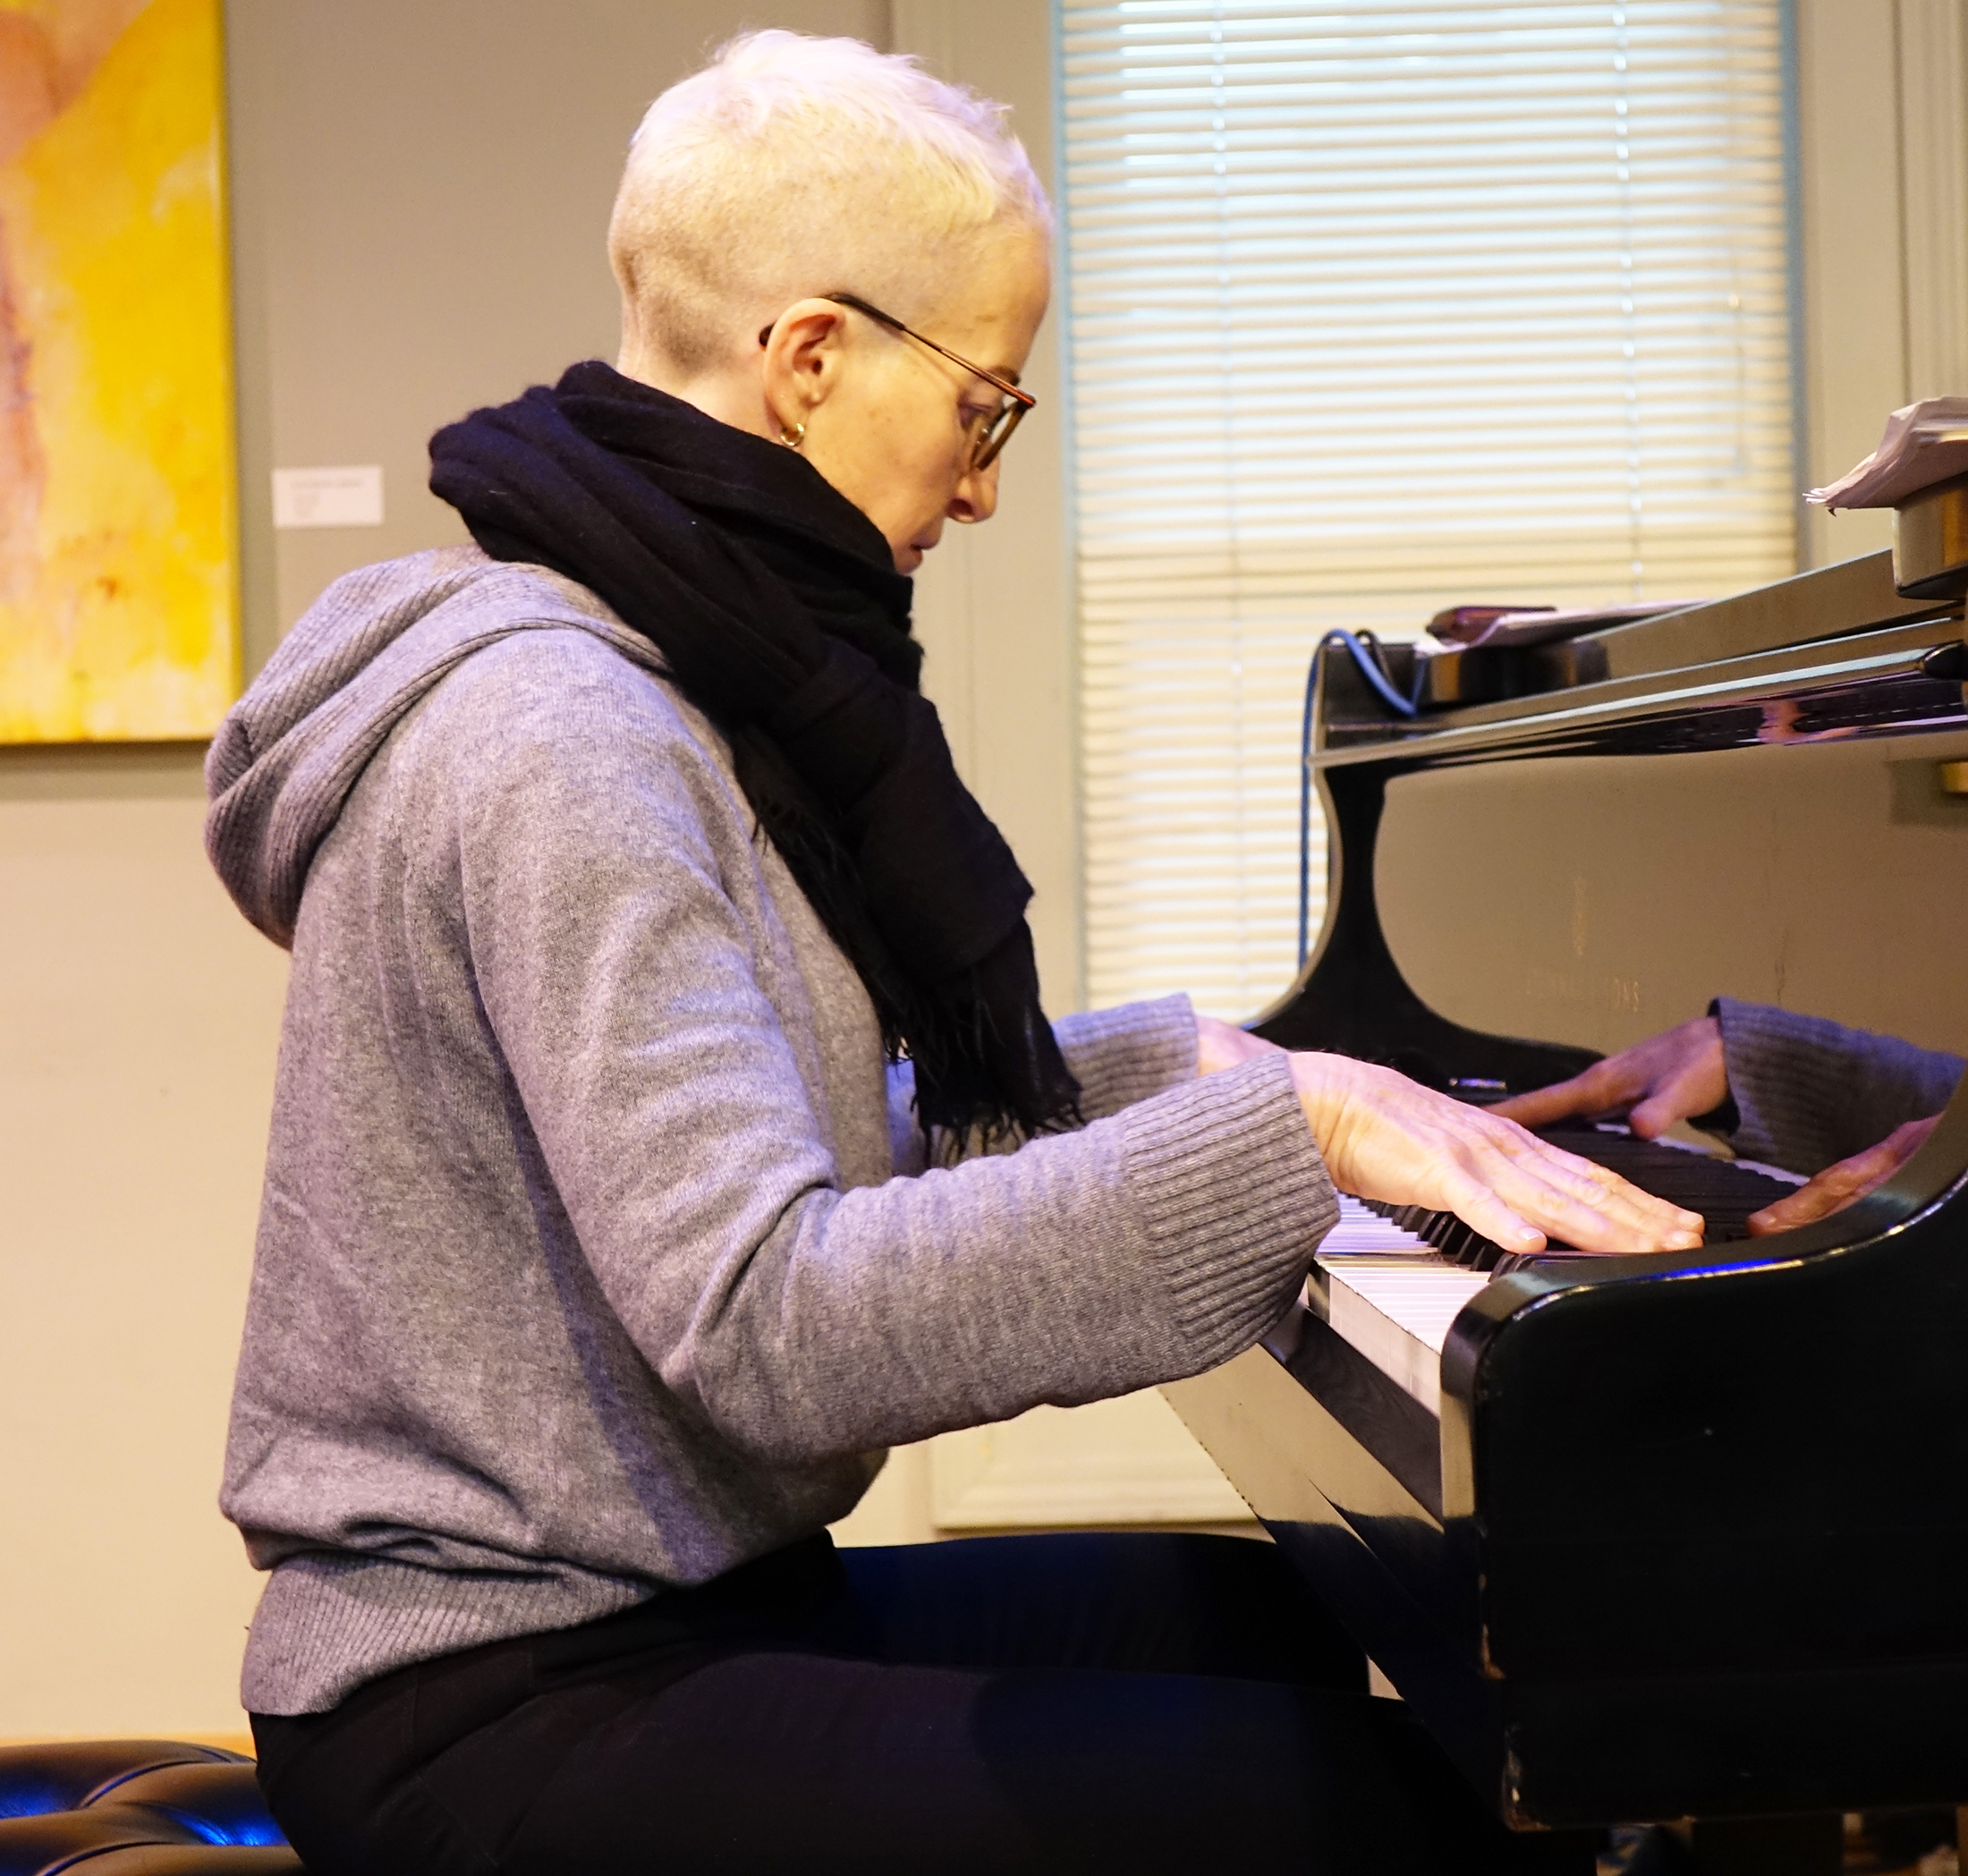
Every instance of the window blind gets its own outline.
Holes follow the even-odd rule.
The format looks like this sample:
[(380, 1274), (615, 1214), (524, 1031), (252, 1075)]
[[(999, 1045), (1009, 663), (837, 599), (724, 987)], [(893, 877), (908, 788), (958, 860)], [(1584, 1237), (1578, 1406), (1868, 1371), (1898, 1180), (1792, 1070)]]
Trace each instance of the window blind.
[[(1278, 4), (1252, 0), (1063, 0), (1061, 29), (1077, 516), (1088, 989), (1095, 1006), (1185, 988), (1210, 1012), (1243, 1017), (1288, 987), (1296, 965), (1297, 750), (1302, 677), (1314, 644), (1335, 625), (1412, 637), (1438, 608), (1461, 601), (1571, 604), (1724, 594), (1787, 574), (1795, 565), (1785, 61), (1781, 0), (1627, 0), (1627, 4)], [(1325, 864), (1315, 846), (1313, 930)]]

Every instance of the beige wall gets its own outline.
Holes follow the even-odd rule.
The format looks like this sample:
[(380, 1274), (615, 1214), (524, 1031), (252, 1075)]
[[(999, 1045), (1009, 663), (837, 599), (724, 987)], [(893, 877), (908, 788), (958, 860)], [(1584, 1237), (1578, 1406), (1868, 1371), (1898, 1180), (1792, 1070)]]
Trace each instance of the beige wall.
[[(236, 1661), (257, 1583), (214, 1506), (227, 1396), (248, 1277), (284, 963), (231, 911), (199, 849), (200, 750), (0, 750), (0, 1734), (237, 1731)], [(458, 534), (452, 518), (421, 492), (423, 438), (437, 423), (589, 354), (614, 355), (615, 310), (600, 242), (621, 154), (643, 104), (743, 21), (885, 37), (885, 0), (704, 0), (635, 7), (584, 0), (544, 8), (517, 0), (244, 0), (228, 9), (248, 663), (255, 669), (313, 591), (335, 572)], [(353, 462), (384, 464), (389, 511), (383, 528), (274, 535), (267, 471)]]
[[(199, 853), (199, 749), (0, 751), (0, 1738), (58, 1732), (235, 1732), (237, 1651), (258, 1585), (213, 1502), (258, 1191), (284, 962), (229, 909)], [(425, 437), (441, 421), (615, 346), (615, 305), (600, 243), (623, 149), (646, 101), (742, 22), (890, 38), (887, 0), (777, 0), (764, 9), (711, 0), (630, 9), (590, 0), (547, 10), (515, 1), (243, 0), (227, 9), (247, 667), (254, 671), (324, 582), (354, 565), (462, 536), (454, 515), (423, 490)], [(1059, 360), (1050, 327), (1031, 375), (1045, 406), (1022, 431), (989, 558), (957, 542), (926, 583), (920, 607), (930, 676), (960, 757), (1041, 888), (1035, 921), (1049, 999), (1075, 1006), (1079, 963)], [(935, 0), (902, 1), (910, 45), (1020, 106), (1037, 157), (1049, 164), (1050, 84), (1046, 0), (1009, 0), (985, 30)], [(382, 527), (276, 533), (270, 523), (273, 467), (381, 464), (386, 514)], [(931, 1533), (929, 1455), (904, 1455), (850, 1537), (902, 1540)]]
[(257, 1585), (214, 1502), (229, 1381), (249, 1262), (285, 960), (238, 918), (201, 860), (196, 764), (172, 751), (87, 751), (0, 759), (0, 1735), (235, 1728), (235, 1656)]
[[(1823, 486), (1853, 466), (1878, 444), (1887, 413), (1916, 397), (1968, 393), (1968, 0), (1796, 0), (1803, 338), (1804, 470), (1811, 486)], [(1801, 562), (1808, 567), (1848, 559), (1891, 544), (1891, 516), (1877, 510), (1832, 514), (1813, 508), (1804, 520)]]

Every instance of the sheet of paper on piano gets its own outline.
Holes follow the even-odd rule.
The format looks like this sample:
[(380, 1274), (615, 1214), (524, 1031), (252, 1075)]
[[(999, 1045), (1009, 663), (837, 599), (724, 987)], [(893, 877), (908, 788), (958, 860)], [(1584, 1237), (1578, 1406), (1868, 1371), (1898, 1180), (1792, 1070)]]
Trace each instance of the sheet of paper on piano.
[[(1432, 635), (1465, 649), (1527, 648), (1667, 615), (1708, 603), (1699, 598), (1625, 602), (1569, 608), (1540, 607), (1498, 611), (1470, 630), (1443, 629), (1441, 622), (1452, 614), (1438, 615), (1429, 629)], [(1479, 620), (1489, 608), (1459, 607), (1451, 612), (1476, 615)]]
[(1920, 490), (1968, 471), (1968, 396), (1955, 395), (1925, 399), (1896, 411), (1889, 417), (1880, 445), (1853, 469), (1833, 483), (1807, 492), (1805, 501), (1834, 510), (1895, 506)]

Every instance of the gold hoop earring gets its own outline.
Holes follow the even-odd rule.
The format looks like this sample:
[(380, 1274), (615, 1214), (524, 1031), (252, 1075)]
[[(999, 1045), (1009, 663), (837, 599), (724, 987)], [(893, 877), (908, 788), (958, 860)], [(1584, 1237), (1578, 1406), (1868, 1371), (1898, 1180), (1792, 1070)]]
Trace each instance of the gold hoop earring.
[(789, 429), (782, 424), (779, 439), (785, 447), (797, 451), (803, 442), (807, 429), (803, 423), (798, 423)]

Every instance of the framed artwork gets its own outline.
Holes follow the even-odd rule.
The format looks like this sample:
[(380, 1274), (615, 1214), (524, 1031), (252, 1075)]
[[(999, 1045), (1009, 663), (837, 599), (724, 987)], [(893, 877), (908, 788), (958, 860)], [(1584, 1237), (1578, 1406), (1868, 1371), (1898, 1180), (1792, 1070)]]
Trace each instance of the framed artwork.
[(0, 743), (196, 739), (210, 734), (238, 690), (239, 646), (230, 312), (224, 211), (221, 0), (0, 0)]

